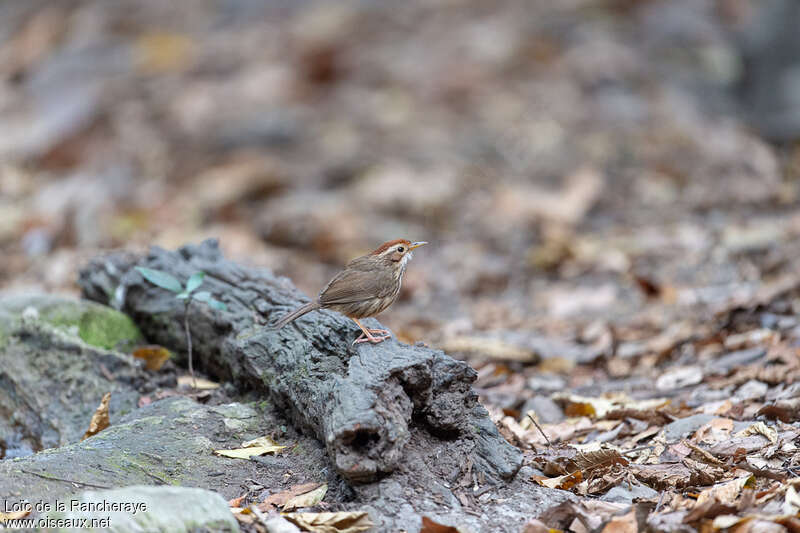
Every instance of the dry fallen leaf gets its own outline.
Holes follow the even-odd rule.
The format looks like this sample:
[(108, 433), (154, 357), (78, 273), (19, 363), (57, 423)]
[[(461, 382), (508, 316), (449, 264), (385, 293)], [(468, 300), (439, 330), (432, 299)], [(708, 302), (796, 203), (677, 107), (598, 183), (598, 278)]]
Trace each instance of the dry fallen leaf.
[(7, 512), (0, 512), (0, 524), (13, 520), (18, 520), (24, 518), (30, 514), (30, 509), (23, 510)]
[(311, 507), (319, 503), (325, 496), (327, 492), (328, 486), (326, 483), (310, 491), (296, 496), (292, 498), (282, 506), (284, 511), (290, 511), (301, 508)]
[(596, 500), (583, 500), (579, 502), (564, 501), (541, 512), (538, 520), (542, 523), (547, 524), (556, 531), (562, 530), (554, 528), (559, 527), (566, 531), (585, 532), (599, 530), (599, 527), (628, 506), (623, 504)]
[(778, 419), (786, 423), (787, 423), (797, 420), (800, 416), (800, 398), (792, 398), (794, 399), (781, 400), (773, 404), (764, 406), (755, 414), (762, 415), (770, 419)]
[(733, 420), (725, 418), (716, 418), (702, 426), (696, 431), (692, 437), (692, 441), (698, 443), (711, 444), (715, 444), (719, 442), (728, 440), (734, 427)]
[(768, 516), (757, 514), (750, 514), (745, 516), (741, 516), (730, 514), (725, 514), (716, 517), (712, 523), (712, 531), (727, 531), (733, 533), (783, 533), (787, 531), (797, 531), (798, 525), (798, 519), (794, 516)]
[[(571, 439), (578, 433), (584, 432), (595, 425), (586, 416), (578, 419), (572, 419), (556, 424), (540, 424), (541, 428), (547, 436), (551, 444), (567, 441)], [(523, 418), (522, 422), (518, 423), (511, 417), (504, 417), (500, 422), (501, 430), (506, 427), (513, 436), (521, 442), (529, 444), (538, 444), (542, 445), (547, 444), (545, 438), (538, 429), (531, 423), (527, 417)]]
[(94, 435), (107, 428), (110, 424), (109, 413), (108, 413), (111, 394), (110, 392), (104, 395), (99, 406), (97, 408), (90, 421), (89, 427), (81, 440), (84, 440)]
[(247, 495), (246, 494), (239, 497), (229, 500), (228, 505), (229, 503), (229, 507), (234, 508), (241, 508), (241, 506), (243, 502)]
[(794, 487), (790, 485), (787, 489), (784, 502), (782, 506), (782, 510), (785, 515), (797, 515), (800, 510), (800, 497)]
[[(194, 388), (197, 390), (210, 390), (219, 388), (221, 384), (197, 377), (196, 380), (196, 385)], [(193, 387), (193, 378), (188, 375), (178, 376), (177, 382), (179, 387)]]
[(656, 389), (660, 391), (670, 391), (702, 382), (703, 376), (703, 370), (699, 366), (695, 366), (675, 367), (665, 372), (659, 376), (655, 383)]
[(641, 482), (657, 490), (663, 491), (675, 489), (680, 489), (690, 485), (696, 480), (693, 471), (681, 463), (663, 463), (661, 464), (631, 464), (630, 468), (635, 478)]
[(254, 456), (258, 456), (270, 453), (275, 453), (287, 447), (279, 445), (267, 436), (263, 436), (253, 440), (244, 442), (242, 448), (226, 450), (215, 450), (214, 454), (227, 457), (246, 459)]
[(530, 519), (525, 525), (521, 533), (550, 533), (554, 530), (549, 527), (541, 521), (537, 519)]
[(602, 533), (638, 533), (638, 528), (635, 509), (631, 509), (631, 511), (621, 516), (614, 517), (602, 528)]
[(155, 345), (148, 345), (135, 349), (132, 356), (145, 360), (145, 369), (152, 371), (159, 371), (163, 365), (171, 356), (171, 352), (167, 349), (161, 346)]
[(702, 491), (699, 495), (696, 502), (696, 506), (702, 505), (705, 501), (714, 500), (723, 504), (729, 505), (734, 502), (745, 487), (753, 488), (755, 485), (755, 477), (751, 474), (726, 482), (715, 485)]
[(583, 479), (582, 473), (579, 469), (578, 471), (553, 478), (543, 478), (540, 476), (533, 476), (532, 479), (541, 486), (564, 490), (568, 490), (580, 483)]
[(441, 524), (423, 515), (422, 520), (422, 526), (419, 533), (470, 533), (469, 529), (462, 527), (457, 527)]
[(774, 445), (778, 439), (778, 432), (773, 428), (769, 427), (763, 422), (756, 422), (745, 429), (735, 434), (734, 437), (745, 437), (753, 435), (762, 435), (768, 439)]
[(660, 408), (669, 404), (669, 398), (658, 398), (643, 400), (633, 400), (625, 394), (620, 393), (607, 397), (588, 397), (570, 394), (554, 394), (553, 399), (565, 402), (565, 415), (570, 416), (589, 416), (602, 419), (608, 413), (619, 410), (634, 410), (643, 411)]
[(539, 359), (535, 351), (529, 348), (510, 343), (498, 338), (489, 338), (473, 336), (460, 336), (447, 339), (443, 342), (441, 348), (449, 353), (468, 353), (489, 358), (493, 360), (500, 360), (526, 362), (535, 362)]
[(323, 483), (305, 483), (303, 484), (295, 485), (284, 491), (269, 495), (258, 507), (260, 511), (268, 512), (277, 507), (282, 507), (290, 500), (300, 495), (313, 491), (321, 486)]
[(314, 533), (356, 533), (368, 530), (374, 526), (367, 512), (361, 511), (354, 512), (336, 512), (314, 513), (287, 513), (283, 516), (288, 520), (307, 531)]
[(600, 449), (600, 450), (585, 452), (580, 452), (572, 461), (576, 469), (580, 470), (584, 478), (588, 478), (587, 473), (591, 473), (591, 476), (597, 476), (602, 472), (614, 467), (615, 465), (628, 466), (629, 462), (616, 450), (610, 449)]
[(190, 61), (194, 45), (190, 37), (181, 34), (161, 31), (156, 31), (143, 34), (136, 40), (134, 49), (137, 68), (143, 72), (150, 73), (163, 73), (178, 70), (185, 67)]
[(234, 517), (240, 524), (253, 526), (256, 522), (256, 517), (249, 510), (249, 508), (241, 509), (243, 508), (231, 508), (231, 512), (233, 513)]

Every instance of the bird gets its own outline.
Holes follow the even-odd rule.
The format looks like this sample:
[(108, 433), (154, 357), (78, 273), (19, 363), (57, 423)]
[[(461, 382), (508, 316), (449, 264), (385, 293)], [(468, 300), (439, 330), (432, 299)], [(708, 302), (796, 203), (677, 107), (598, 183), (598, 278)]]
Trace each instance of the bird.
[(367, 342), (376, 344), (392, 337), (388, 330), (365, 328), (360, 319), (375, 316), (389, 307), (396, 299), (400, 291), (403, 275), (415, 249), (428, 243), (424, 241), (412, 242), (406, 239), (396, 239), (385, 242), (369, 254), (351, 260), (342, 271), (335, 275), (321, 291), (316, 299), (285, 315), (276, 322), (272, 329), (279, 329), (307, 313), (320, 309), (328, 309), (336, 311), (352, 319), (363, 332), (352, 344)]

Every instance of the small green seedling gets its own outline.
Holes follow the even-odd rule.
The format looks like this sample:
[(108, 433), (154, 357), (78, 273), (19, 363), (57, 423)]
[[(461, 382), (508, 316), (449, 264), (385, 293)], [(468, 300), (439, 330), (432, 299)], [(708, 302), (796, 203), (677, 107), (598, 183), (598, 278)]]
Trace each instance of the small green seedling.
[(137, 266), (136, 270), (147, 280), (157, 286), (176, 294), (176, 299), (184, 300), (184, 324), (187, 346), (188, 367), (193, 381), (193, 387), (196, 388), (195, 376), (193, 371), (192, 352), (192, 344), (188, 318), (188, 312), (190, 304), (194, 300), (205, 303), (214, 310), (227, 310), (227, 306), (222, 302), (213, 298), (209, 291), (196, 291), (202, 284), (206, 274), (202, 272), (196, 272), (189, 277), (185, 286), (169, 273), (144, 267)]

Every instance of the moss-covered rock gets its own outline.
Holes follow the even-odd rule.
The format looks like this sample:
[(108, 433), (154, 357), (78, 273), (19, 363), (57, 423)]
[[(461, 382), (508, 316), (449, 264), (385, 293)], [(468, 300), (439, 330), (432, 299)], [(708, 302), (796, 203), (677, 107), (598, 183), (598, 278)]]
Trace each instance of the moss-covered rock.
[[(109, 307), (88, 301), (48, 295), (12, 295), (0, 298), (0, 322), (19, 319), (40, 320), (70, 335), (76, 336), (89, 345), (106, 349), (115, 349), (125, 351), (142, 341), (142, 335), (132, 320), (126, 315)], [(0, 338), (8, 326), (4, 327), (0, 323)]]
[[(87, 490), (145, 485), (161, 485), (170, 499), (180, 497), (181, 503), (174, 503), (173, 512), (163, 506), (147, 505), (149, 512), (158, 510), (157, 515), (176, 515), (162, 517), (152, 516), (146, 520), (169, 520), (175, 518), (186, 525), (186, 516), (203, 514), (203, 508), (210, 502), (217, 507), (219, 500), (206, 494), (170, 490), (176, 486), (189, 486), (212, 490), (220, 494), (223, 501), (240, 496), (242, 481), (252, 478), (271, 488), (283, 486), (288, 476), (298, 480), (325, 481), (324, 471), (327, 465), (322, 446), (310, 437), (296, 435), (282, 443), (301, 442), (307, 451), (302, 455), (292, 454), (290, 450), (265, 458), (267, 465), (254, 460), (235, 459), (214, 455), (213, 450), (239, 448), (243, 441), (274, 433), (277, 423), (274, 413), (262, 413), (256, 404), (237, 403), (214, 406), (203, 405), (183, 397), (172, 397), (147, 405), (112, 423), (109, 428), (84, 441), (40, 452), (28, 457), (0, 461), (0, 501), (12, 503), (24, 500), (33, 503), (44, 502), (53, 511), (58, 504), (69, 506), (72, 500), (96, 501), (102, 494), (108, 502), (128, 501), (132, 492), (83, 494)], [(142, 528), (138, 531), (180, 531), (178, 524), (175, 530), (160, 523)], [(132, 497), (130, 501), (148, 501), (160, 491), (147, 488), (139, 499)], [(212, 531), (224, 530), (232, 522), (225, 521), (218, 527), (204, 529)], [(111, 517), (111, 526), (131, 523)], [(233, 516), (225, 503), (225, 516)], [(40, 518), (45, 514), (34, 512), (31, 517)]]
[(104, 306), (81, 300), (39, 295), (0, 296), (0, 458), (23, 456), (38, 450), (78, 441), (85, 431), (95, 409), (106, 392), (111, 392), (110, 414), (113, 421), (135, 408), (140, 395), (138, 388), (146, 379), (141, 363), (130, 356), (107, 347), (141, 342), (141, 334), (125, 315)]

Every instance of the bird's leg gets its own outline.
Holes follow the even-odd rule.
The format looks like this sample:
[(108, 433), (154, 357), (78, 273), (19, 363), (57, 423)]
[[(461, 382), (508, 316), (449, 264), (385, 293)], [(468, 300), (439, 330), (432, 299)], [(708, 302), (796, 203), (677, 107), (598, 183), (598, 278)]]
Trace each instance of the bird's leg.
[[(352, 318), (362, 331), (364, 333), (356, 339), (353, 344), (362, 343), (364, 342), (379, 343), (389, 338), (390, 338), (389, 332), (385, 330), (373, 330), (365, 328), (356, 318)], [(385, 333), (385, 335), (381, 335), (376, 337), (371, 334), (373, 333)]]

